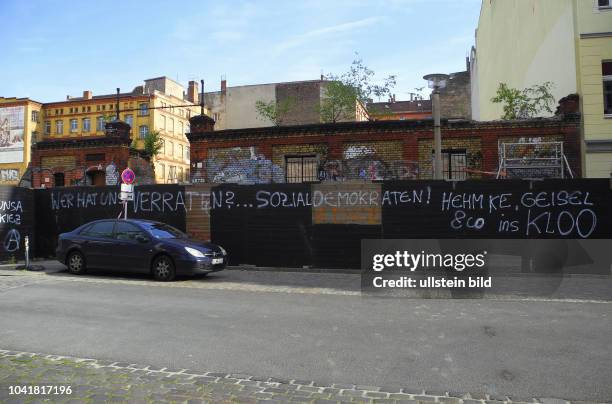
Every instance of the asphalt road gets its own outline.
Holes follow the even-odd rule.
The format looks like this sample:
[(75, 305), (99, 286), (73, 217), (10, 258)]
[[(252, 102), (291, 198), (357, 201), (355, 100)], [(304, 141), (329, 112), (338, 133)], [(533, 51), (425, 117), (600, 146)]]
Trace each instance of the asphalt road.
[[(102, 278), (91, 282), (64, 276), (38, 275), (42, 281), (25, 281), (0, 290), (0, 348), (4, 349), (120, 361), (166, 367), (318, 381), (322, 383), (348, 383), (379, 386), (400, 386), (430, 390), (480, 392), (528, 397), (555, 397), (576, 400), (612, 401), (612, 304), (587, 302), (460, 300), (420, 300), (362, 297), (342, 292), (342, 275), (316, 275), (319, 283), (332, 276), (339, 293), (321, 293), (304, 289), (310, 276), (302, 274), (281, 274), (283, 289), (267, 291), (257, 287), (275, 282), (272, 273), (251, 274), (240, 288), (217, 289), (208, 287), (224, 279), (221, 274), (180, 285), (154, 285), (140, 278), (107, 282)], [(347, 283), (354, 286), (358, 278), (346, 276)], [(295, 288), (291, 286), (292, 275), (296, 280)]]

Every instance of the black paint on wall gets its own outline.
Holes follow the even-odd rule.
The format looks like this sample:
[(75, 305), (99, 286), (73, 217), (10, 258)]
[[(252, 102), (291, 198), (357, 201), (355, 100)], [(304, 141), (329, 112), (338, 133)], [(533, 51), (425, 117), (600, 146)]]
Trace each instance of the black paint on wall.
[[(270, 184), (266, 185), (233, 186), (226, 185), (213, 188), (211, 203), (211, 237), (213, 242), (224, 246), (230, 255), (230, 264), (253, 264), (259, 266), (275, 266), (298, 267), (310, 265), (312, 250), (310, 239), (311, 223), (311, 208), (303, 204), (297, 207), (283, 207), (278, 191), (287, 194), (299, 192), (305, 193), (310, 192), (310, 186), (302, 184)], [(264, 194), (266, 199), (274, 204), (281, 203), (278, 207), (257, 208), (264, 199)]]
[[(108, 187), (72, 187), (41, 190), (35, 190), (36, 210), (36, 234), (37, 246), (36, 255), (42, 257), (54, 256), (57, 243), (57, 238), (60, 233), (71, 231), (81, 225), (94, 220), (118, 217), (123, 208), (119, 200), (119, 186), (110, 186)], [(173, 185), (145, 185), (135, 187), (135, 200), (128, 203), (128, 217), (152, 220), (164, 222), (184, 231), (186, 227), (185, 220), (185, 195), (183, 186)]]

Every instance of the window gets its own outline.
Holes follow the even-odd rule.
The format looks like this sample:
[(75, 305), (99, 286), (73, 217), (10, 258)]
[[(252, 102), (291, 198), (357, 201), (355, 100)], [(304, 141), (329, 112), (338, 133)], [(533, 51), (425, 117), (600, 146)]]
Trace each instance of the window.
[(177, 157), (182, 159), (183, 157), (184, 159), (184, 147), (183, 145), (179, 145), (179, 147), (177, 149)]
[(119, 240), (136, 241), (138, 236), (148, 238), (146, 233), (138, 227), (130, 223), (122, 221), (118, 221), (115, 230), (115, 238)]
[(168, 146), (167, 153), (168, 156), (173, 156), (174, 154), (174, 143), (172, 142), (168, 142)]
[(184, 159), (187, 161), (191, 160), (190, 159), (190, 148), (189, 146), (185, 146)]
[(64, 173), (55, 173), (54, 176), (54, 186), (57, 187), (63, 187), (65, 183), (65, 180)]
[(45, 121), (45, 133), (46, 135), (50, 135), (51, 133), (51, 121)]
[(132, 127), (133, 125), (133, 115), (129, 114), (127, 115), (125, 115), (125, 122)]
[(106, 105), (102, 105), (101, 107), (102, 111), (105, 111), (106, 109)]
[(318, 164), (318, 158), (314, 155), (307, 156), (286, 156), (286, 182), (291, 183), (313, 182), (318, 180), (317, 172)]
[(178, 181), (181, 182), (183, 181), (183, 169), (184, 168), (180, 167), (178, 169)]
[(39, 111), (32, 111), (31, 114), (31, 121), (33, 122), (37, 122), (39, 117)]
[[(466, 150), (442, 150), (442, 156), (443, 178), (446, 180), (465, 180), (467, 177), (465, 169), (467, 165), (466, 158)], [(432, 150), (432, 172), (434, 167), (435, 155), (435, 151)]]
[(612, 6), (612, 1), (610, 0), (598, 0), (598, 4), (599, 8), (611, 8)]
[(160, 149), (160, 154), (163, 155), (165, 154), (165, 140), (163, 139), (161, 139), (161, 145), (162, 145)]
[(606, 117), (612, 117), (612, 61), (602, 63), (603, 88), (604, 104), (604, 113)]
[(179, 134), (181, 134), (181, 135), (185, 133), (184, 130), (184, 126), (183, 122), (179, 122)]
[(78, 128), (78, 120), (76, 119), (71, 119), (70, 122), (70, 132), (72, 133), (77, 132)]
[(148, 115), (148, 104), (146, 103), (142, 103), (140, 104), (139, 105), (139, 113), (137, 113), (141, 116), (145, 116)]
[(171, 118), (169, 120), (169, 126), (168, 128), (169, 132), (174, 133), (174, 120), (175, 119)]
[(168, 170), (167, 182), (175, 182), (176, 180), (177, 175), (176, 172), (176, 166), (170, 166), (169, 165)]
[(160, 163), (159, 166), (159, 177), (160, 179), (164, 179), (165, 177), (165, 165)]
[(186, 234), (175, 228), (166, 224), (160, 223), (149, 223), (145, 225), (150, 233), (156, 238), (160, 239), (164, 239), (187, 238)]
[(166, 130), (166, 118), (165, 116), (161, 116), (161, 125), (160, 125), (163, 130)]
[(112, 238), (113, 233), (114, 221), (104, 221), (96, 223), (89, 227), (85, 229), (81, 232), (81, 235), (89, 237), (102, 238)]
[(103, 116), (101, 116), (97, 118), (97, 131), (104, 131), (105, 127), (105, 121)]
[(144, 140), (146, 136), (148, 133), (148, 126), (146, 125), (141, 125), (139, 128), (139, 134), (141, 139)]
[(63, 134), (63, 121), (61, 120), (57, 120), (56, 123), (56, 134), (60, 135)]
[(82, 123), (83, 132), (88, 132), (91, 130), (90, 119), (91, 118), (83, 118)]

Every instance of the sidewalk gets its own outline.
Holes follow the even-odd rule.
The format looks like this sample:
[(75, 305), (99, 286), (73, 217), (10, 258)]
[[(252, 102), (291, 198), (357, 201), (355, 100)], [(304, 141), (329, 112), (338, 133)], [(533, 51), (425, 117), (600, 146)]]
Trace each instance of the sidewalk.
[[(402, 386), (389, 386), (385, 387), (338, 384), (325, 385), (313, 381), (289, 380), (241, 374), (231, 374), (183, 369), (162, 369), (144, 365), (60, 356), (0, 350), (0, 400), (4, 403), (20, 403), (30, 399), (40, 403), (47, 400), (59, 403), (140, 403), (144, 402), (165, 403), (271, 403), (301, 403), (324, 404), (347, 403), (382, 404), (419, 404), (440, 403), (453, 404), (540, 403), (561, 404), (569, 401), (547, 398), (515, 397), (463, 392), (426, 391)], [(10, 386), (19, 386), (23, 389), (38, 389), (38, 395), (11, 394)], [(40, 394), (43, 387), (51, 390), (51, 394)]]
[(612, 276), (569, 274), (561, 276), (553, 274), (511, 274), (495, 277), (493, 287), (486, 289), (484, 293), (475, 292), (463, 293), (444, 288), (432, 289), (410, 289), (390, 288), (379, 290), (368, 289), (362, 293), (361, 283), (362, 279), (360, 273), (339, 273), (323, 270), (319, 272), (311, 272), (307, 269), (299, 271), (294, 268), (260, 268), (249, 266), (236, 266), (204, 276), (182, 277), (173, 282), (167, 283), (155, 282), (149, 275), (107, 271), (92, 271), (84, 275), (70, 275), (64, 265), (54, 260), (41, 260), (34, 263), (41, 271), (27, 271), (19, 268), (23, 263), (8, 265), (0, 265), (0, 276), (42, 276), (38, 279), (63, 281), (114, 283), (162, 287), (183, 287), (203, 289), (218, 289), (260, 292), (279, 292), (325, 294), (339, 294), (368, 297), (425, 299), (430, 298), (450, 299), (457, 298), (470, 298), (500, 300), (537, 300), (607, 302), (612, 301)]

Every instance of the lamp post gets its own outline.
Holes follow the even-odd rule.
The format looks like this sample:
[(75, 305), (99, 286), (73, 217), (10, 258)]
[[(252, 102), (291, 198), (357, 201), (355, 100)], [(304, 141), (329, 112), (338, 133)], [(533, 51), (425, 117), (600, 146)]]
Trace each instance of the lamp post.
[(428, 86), (433, 89), (432, 94), (432, 110), (434, 121), (434, 180), (442, 180), (443, 178), (442, 166), (441, 139), (440, 110), (439, 89), (444, 88), (449, 77), (447, 74), (428, 74), (422, 78), (428, 81)]

